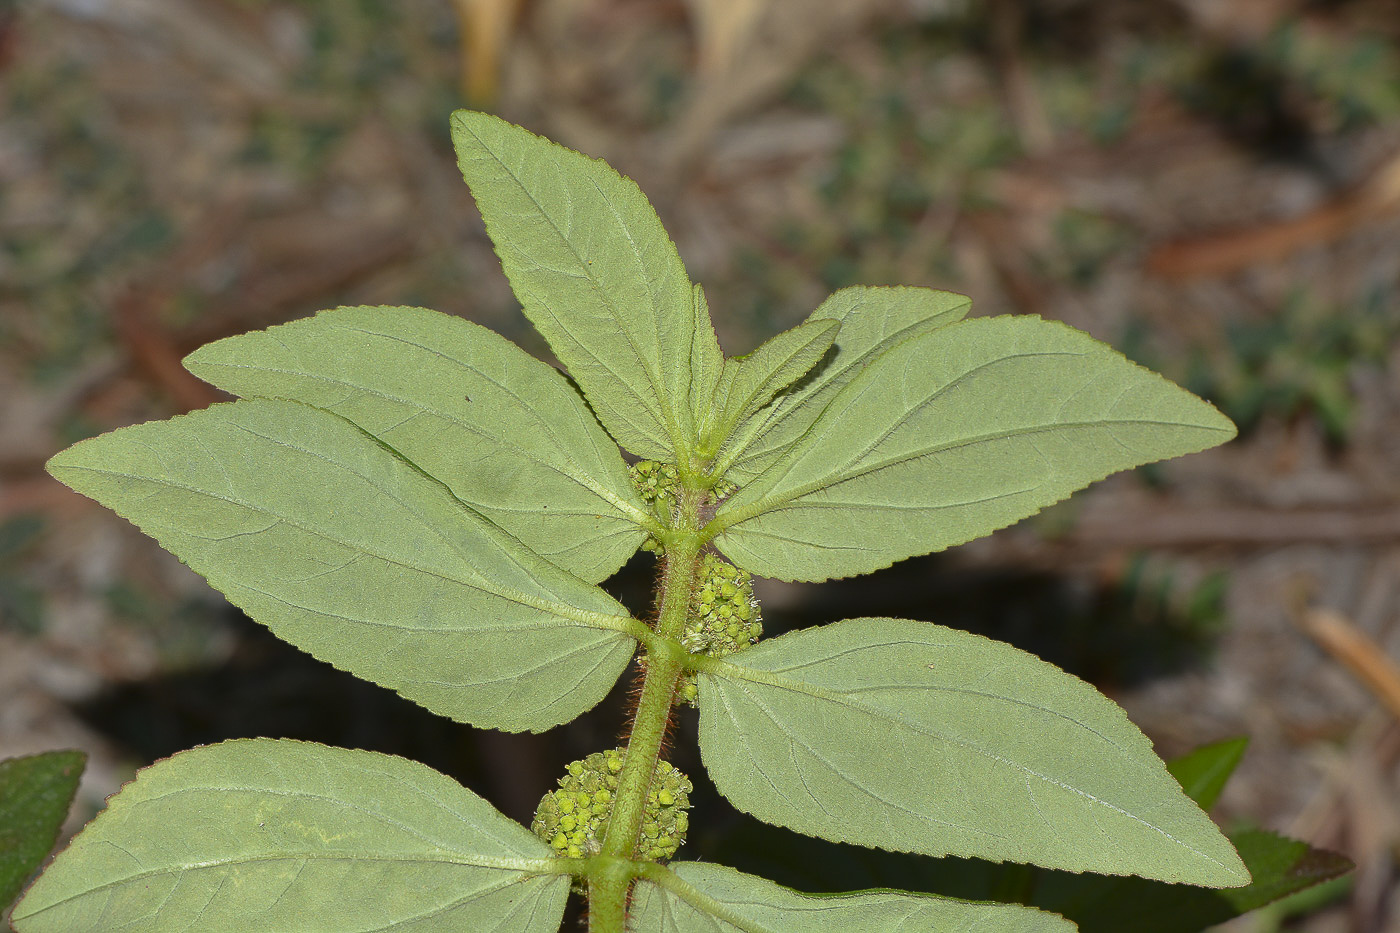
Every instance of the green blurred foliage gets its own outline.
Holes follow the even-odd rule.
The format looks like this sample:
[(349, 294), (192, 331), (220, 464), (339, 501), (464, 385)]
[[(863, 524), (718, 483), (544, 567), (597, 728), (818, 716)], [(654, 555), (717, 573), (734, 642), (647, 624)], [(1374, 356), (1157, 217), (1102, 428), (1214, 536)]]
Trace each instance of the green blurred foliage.
[(6, 628), (32, 636), (43, 630), (44, 610), (42, 590), (32, 580), (27, 558), (31, 554), (43, 531), (44, 523), (42, 517), (31, 514), (21, 514), (0, 523), (0, 628)]
[(1266, 417), (1292, 419), (1307, 414), (1316, 418), (1333, 444), (1345, 444), (1355, 426), (1357, 399), (1351, 387), (1352, 374), (1360, 367), (1382, 367), (1400, 334), (1400, 318), (1394, 314), (1394, 295), (1377, 290), (1365, 301), (1341, 307), (1329, 306), (1298, 292), (1277, 314), (1260, 320), (1227, 322), (1225, 348), (1194, 347), (1190, 356), (1185, 384), (1195, 392), (1215, 401), (1246, 432)]

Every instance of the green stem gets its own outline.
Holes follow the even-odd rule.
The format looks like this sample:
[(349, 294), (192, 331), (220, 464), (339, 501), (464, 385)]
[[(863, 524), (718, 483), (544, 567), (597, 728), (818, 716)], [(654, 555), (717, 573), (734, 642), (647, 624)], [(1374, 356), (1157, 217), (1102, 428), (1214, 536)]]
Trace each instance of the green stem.
[(661, 577), (658, 635), (647, 651), (645, 676), (610, 817), (599, 860), (600, 869), (589, 877), (589, 933), (624, 933), (628, 896), (635, 873), (632, 861), (641, 832), (646, 801), (663, 744), (676, 691), (688, 655), (679, 642), (698, 587), (698, 566), (700, 558), (699, 512), (706, 493), (687, 484), (681, 490), (675, 525), (664, 537), (665, 554)]

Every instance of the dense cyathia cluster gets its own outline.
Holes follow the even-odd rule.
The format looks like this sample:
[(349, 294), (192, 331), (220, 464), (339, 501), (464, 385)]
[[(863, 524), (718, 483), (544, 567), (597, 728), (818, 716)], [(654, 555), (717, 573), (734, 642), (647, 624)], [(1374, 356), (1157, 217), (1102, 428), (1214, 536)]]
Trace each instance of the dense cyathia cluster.
[(711, 553), (705, 553), (700, 569), (701, 580), (695, 612), (687, 622), (681, 643), (688, 651), (718, 657), (734, 653), (756, 642), (763, 631), (757, 602), (753, 595), (751, 575)]
[(632, 479), (641, 497), (651, 506), (660, 518), (669, 519), (676, 499), (676, 490), (679, 483), (679, 474), (675, 465), (653, 460), (640, 460), (630, 468)]
[[(531, 829), (560, 855), (576, 858), (598, 854), (610, 817), (624, 760), (625, 749), (613, 749), (570, 763), (558, 789), (547, 793), (540, 802)], [(673, 856), (684, 839), (688, 826), (689, 793), (693, 788), (689, 779), (667, 762), (659, 761), (644, 808), (642, 834), (635, 857), (654, 860), (667, 859)]]
[[(657, 518), (665, 524), (669, 524), (676, 499), (676, 490), (679, 483), (679, 475), (675, 465), (653, 460), (640, 460), (630, 468), (631, 477), (641, 497), (652, 509)], [(649, 536), (641, 548), (653, 553), (661, 554), (660, 542)]]
[(712, 490), (712, 499), (717, 502), (726, 498), (736, 492), (738, 488), (737, 484), (727, 480), (719, 480), (714, 486)]
[[(752, 575), (708, 552), (703, 558), (696, 612), (688, 621), (681, 642), (688, 651), (718, 657), (731, 654), (755, 643), (763, 632), (757, 602), (752, 593)], [(685, 702), (695, 706), (698, 698), (698, 687), (693, 676), (685, 676), (678, 685), (678, 696)]]

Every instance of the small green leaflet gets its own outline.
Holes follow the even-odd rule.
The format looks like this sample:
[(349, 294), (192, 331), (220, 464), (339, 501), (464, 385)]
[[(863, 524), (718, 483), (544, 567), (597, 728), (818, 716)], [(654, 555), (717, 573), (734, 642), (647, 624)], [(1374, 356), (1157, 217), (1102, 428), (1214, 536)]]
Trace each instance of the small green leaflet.
[(452, 116), (452, 134), (462, 173), (476, 200), (506, 275), (527, 317), (542, 333), (616, 441), (640, 457), (682, 462), (695, 445), (694, 411), (711, 397), (719, 373), (716, 337), (677, 252), (648, 201), (635, 184), (606, 165), (489, 115), (459, 110)]
[(1212, 808), (1241, 760), (1249, 744), (1249, 737), (1235, 737), (1199, 747), (1184, 755), (1167, 762), (1167, 769), (1182, 787), (1184, 792), (1203, 809), (1208, 810)]
[(693, 308), (694, 326), (697, 336), (692, 346), (692, 364), (691, 411), (692, 423), (696, 426), (697, 446), (702, 426), (710, 421), (716, 413), (713, 398), (718, 390), (727, 362), (715, 336), (712, 321), (704, 291), (701, 285), (695, 284), (693, 288)]
[(1113, 472), (1214, 446), (1234, 436), (1234, 425), (1210, 405), (1069, 326), (1032, 317), (965, 320), (909, 339), (882, 353), (836, 394), (797, 443), (723, 504), (708, 529), (721, 552), (752, 573), (792, 580), (816, 581), (870, 572), (900, 560), (966, 542), (1013, 523)]
[(550, 564), (454, 498), (445, 487), (387, 446), (335, 414), (289, 401), (255, 400), (223, 404), (167, 421), (142, 424), (87, 440), (55, 456), (47, 466), (54, 476), (134, 522), (275, 634), (325, 661), (386, 686), (438, 713), (457, 720), (511, 731), (542, 730), (574, 718), (606, 695), (632, 654), (635, 623), (611, 596)]
[(700, 744), (706, 766), (719, 791), (738, 807), (762, 820), (828, 839), (931, 855), (957, 855), (1111, 874), (1128, 874), (1213, 887), (1248, 885), (1249, 875), (1225, 837), (1172, 779), (1146, 739), (1117, 706), (1085, 683), (1034, 656), (999, 642), (929, 623), (890, 619), (856, 619), (788, 634), (700, 668)]
[(1055, 915), (1016, 905), (977, 903), (892, 891), (877, 891), (839, 895), (803, 895), (762, 878), (717, 865), (685, 862), (654, 870), (637, 883), (631, 904), (635, 930), (651, 933), (823, 933), (860, 930), (864, 933), (912, 933), (931, 930), (940, 933), (1074, 933), (1074, 925)]
[[(1218, 891), (1135, 878), (1112, 879), (1044, 872), (1035, 885), (1033, 903), (1073, 918), (1083, 933), (1116, 933), (1127, 928), (1139, 933), (1194, 933), (1342, 875), (1354, 866), (1344, 856), (1266, 831), (1246, 830), (1228, 835), (1253, 878), (1248, 886)], [(1206, 745), (1167, 763), (1168, 770), (1180, 783), (1185, 793), (1205, 809), (1213, 805), (1243, 756), (1249, 740), (1241, 737)]]
[(570, 880), (541, 841), (449, 778), (418, 763), (392, 756), (286, 740), (246, 739), (192, 749), (145, 768), (73, 842), (27, 893), (13, 914), (17, 933), (98, 933), (178, 930), (184, 933), (244, 933), (259, 929), (286, 933), (342, 933), (353, 930), (411, 933), (555, 933), (561, 920)]
[(813, 371), (778, 395), (769, 406), (735, 432), (717, 459), (717, 469), (729, 479), (742, 484), (761, 474), (810, 428), (832, 397), (872, 362), (897, 343), (961, 319), (971, 307), (969, 297), (929, 288), (852, 286), (833, 293), (808, 318), (801, 327), (827, 321), (836, 322), (840, 328), (836, 341)]
[(736, 430), (741, 438), (749, 435), (753, 424), (762, 423), (761, 410), (768, 406), (775, 396), (813, 368), (832, 346), (840, 326), (838, 322), (818, 320), (807, 322), (775, 336), (747, 356), (726, 360), (710, 414), (712, 421), (701, 430), (701, 456), (712, 456)]
[(1138, 878), (1120, 879), (1118, 885), (1092, 884), (1108, 880), (1055, 873), (1040, 880), (1034, 901), (1045, 909), (1063, 912), (1074, 919), (1082, 933), (1117, 933), (1128, 928), (1137, 933), (1196, 933), (1343, 874), (1353, 867), (1347, 858), (1267, 831), (1250, 830), (1231, 834), (1230, 838), (1255, 880), (1246, 887), (1217, 891), (1182, 885), (1169, 885)]
[(336, 412), (394, 449), (449, 488), (455, 496), (564, 569), (594, 584), (611, 575), (640, 545), (649, 513), (637, 495), (618, 450), (563, 375), (490, 330), (447, 315), (418, 308), (346, 307), (285, 325), (217, 341), (191, 354), (184, 363), (194, 374), (238, 396), (290, 399)]
[(41, 863), (53, 847), (73, 801), (87, 757), (82, 751), (64, 750), (0, 760), (0, 915), (9, 906), (28, 877)]

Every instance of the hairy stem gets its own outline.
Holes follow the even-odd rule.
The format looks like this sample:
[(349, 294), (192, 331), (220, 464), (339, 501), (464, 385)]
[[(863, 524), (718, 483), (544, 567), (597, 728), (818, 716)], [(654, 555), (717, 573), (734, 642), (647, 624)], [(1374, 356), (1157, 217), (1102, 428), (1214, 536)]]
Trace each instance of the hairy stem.
[(647, 652), (645, 676), (600, 857), (608, 868), (589, 877), (589, 933), (624, 933), (628, 897), (634, 873), (613, 866), (631, 865), (642, 828), (645, 804), (663, 744), (679, 678), (683, 672), (687, 654), (679, 643), (698, 588), (700, 509), (707, 493), (687, 486), (682, 488), (673, 529), (666, 534), (659, 597), (658, 638)]

